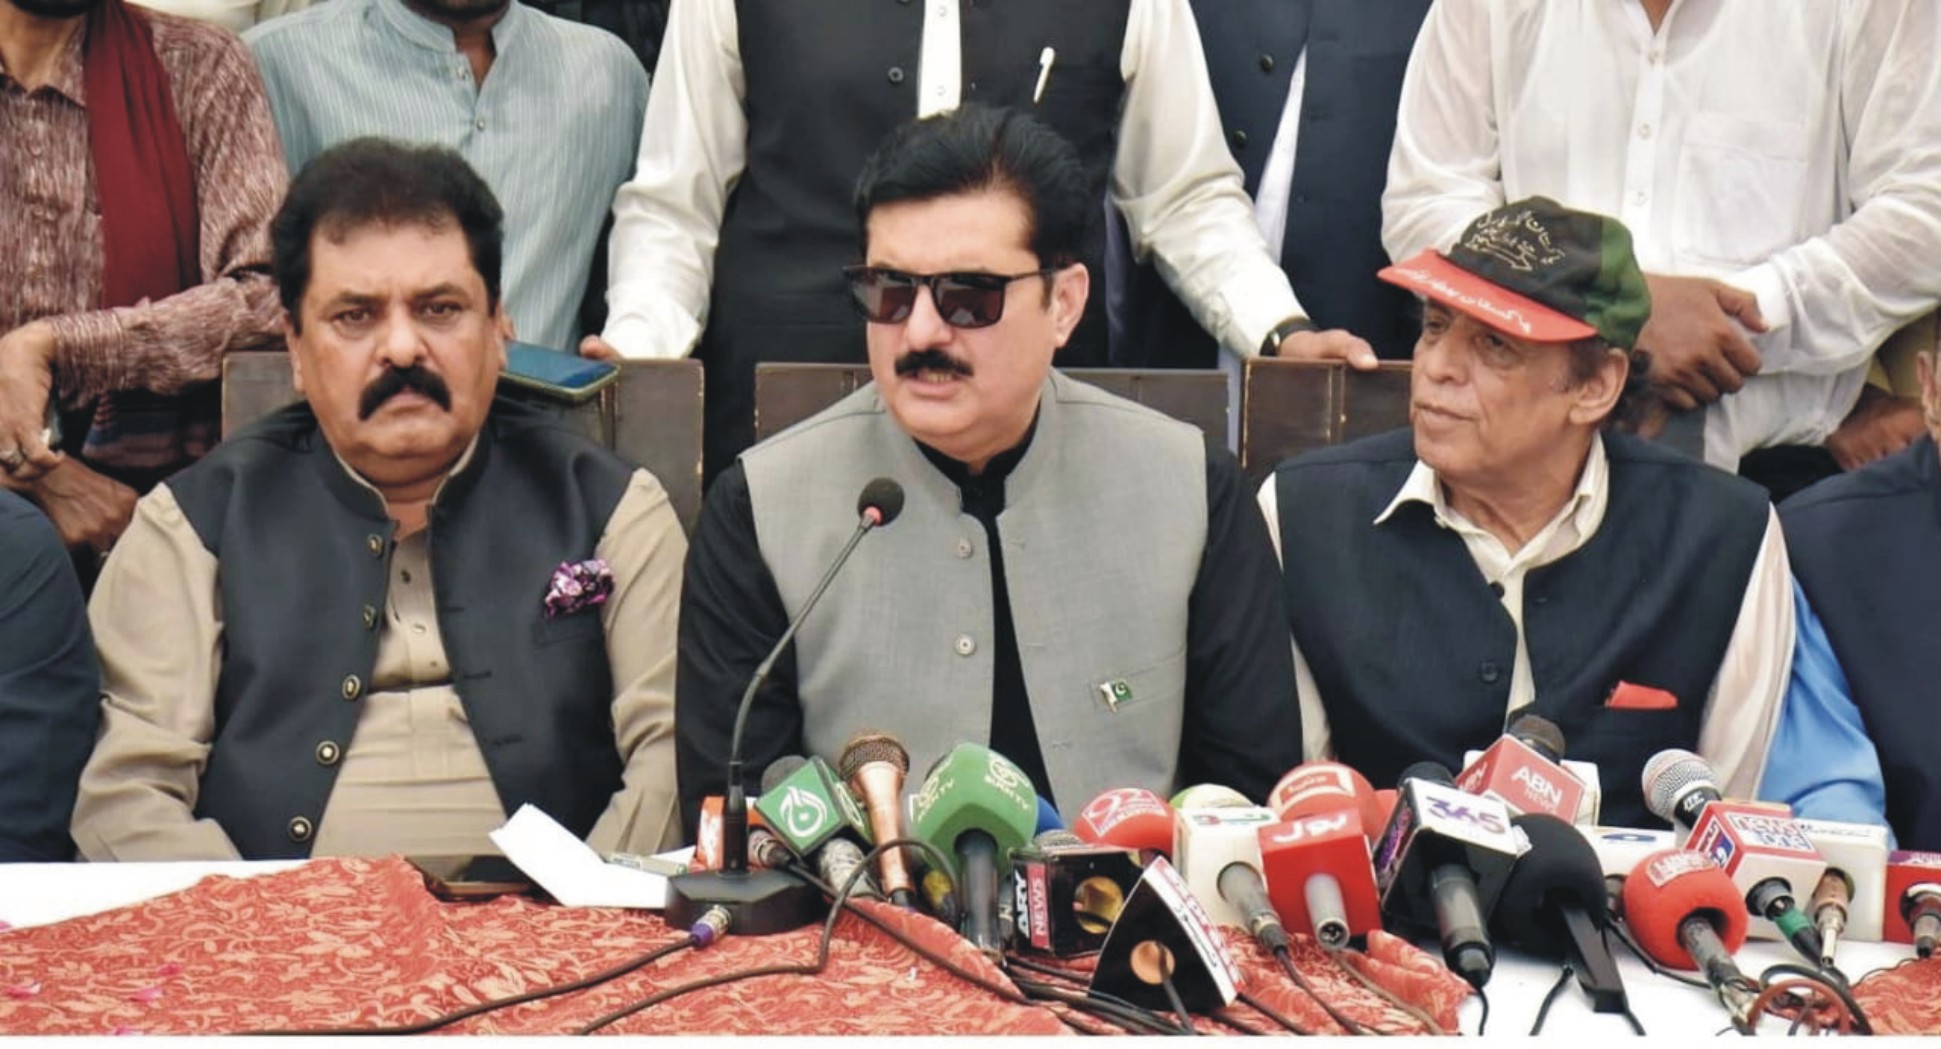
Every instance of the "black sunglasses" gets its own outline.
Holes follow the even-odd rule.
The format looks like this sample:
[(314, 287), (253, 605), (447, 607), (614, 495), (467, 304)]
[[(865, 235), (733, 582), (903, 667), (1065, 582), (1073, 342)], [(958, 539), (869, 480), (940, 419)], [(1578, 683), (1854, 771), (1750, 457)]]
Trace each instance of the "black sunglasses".
[(939, 315), (949, 325), (959, 328), (979, 328), (997, 323), (1002, 318), (1008, 285), (1016, 281), (1056, 273), (1060, 267), (1049, 267), (1014, 275), (968, 272), (921, 275), (888, 269), (853, 264), (843, 269), (855, 308), (868, 322), (893, 324), (905, 322), (913, 312), (919, 287), (928, 286)]

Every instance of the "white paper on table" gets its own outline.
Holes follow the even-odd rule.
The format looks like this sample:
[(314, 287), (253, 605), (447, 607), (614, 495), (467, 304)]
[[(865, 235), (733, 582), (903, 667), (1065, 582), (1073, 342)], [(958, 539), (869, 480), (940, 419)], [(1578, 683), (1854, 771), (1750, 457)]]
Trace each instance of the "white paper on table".
[(665, 905), (667, 878), (657, 874), (607, 863), (598, 853), (542, 811), (526, 803), (501, 827), (488, 835), (514, 864), (561, 904), (570, 907), (613, 907), (660, 909)]

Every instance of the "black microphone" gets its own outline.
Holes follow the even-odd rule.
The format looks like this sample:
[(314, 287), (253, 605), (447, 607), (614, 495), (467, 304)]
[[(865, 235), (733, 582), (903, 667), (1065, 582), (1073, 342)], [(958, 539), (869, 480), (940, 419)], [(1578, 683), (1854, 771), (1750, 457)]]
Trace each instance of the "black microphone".
[[(1508, 811), (1500, 801), (1462, 793), (1453, 787), (1449, 770), (1434, 762), (1420, 762), (1402, 771), (1395, 810), (1374, 854), (1385, 918), (1434, 926), (1438, 931), (1446, 965), (1474, 987), (1481, 988), (1490, 979), (1495, 954), (1487, 930), (1487, 919), (1520, 845), (1510, 830)], [(1485, 874), (1490, 890), (1486, 898), (1478, 884), (1479, 869)]]
[(805, 620), (862, 539), (870, 530), (889, 524), (899, 515), (905, 501), (902, 486), (892, 479), (876, 478), (864, 485), (857, 502), (858, 525), (769, 653), (756, 668), (741, 698), (734, 723), (727, 766), (727, 783), (722, 822), (722, 870), (681, 875), (670, 880), (664, 917), (671, 925), (689, 926), (712, 906), (723, 906), (731, 916), (731, 930), (741, 935), (762, 935), (798, 928), (821, 918), (821, 895), (800, 879), (779, 871), (748, 869), (748, 801), (743, 780), (742, 755), (743, 736), (754, 697)]
[(1608, 891), (1598, 857), (1587, 839), (1570, 824), (1552, 815), (1532, 813), (1513, 817), (1513, 824), (1522, 830), (1531, 846), (1513, 866), (1491, 921), (1502, 941), (1552, 958), (1568, 961), (1597, 1013), (1624, 1013), (1628, 1000), (1620, 975), (1603, 935), (1609, 919)]

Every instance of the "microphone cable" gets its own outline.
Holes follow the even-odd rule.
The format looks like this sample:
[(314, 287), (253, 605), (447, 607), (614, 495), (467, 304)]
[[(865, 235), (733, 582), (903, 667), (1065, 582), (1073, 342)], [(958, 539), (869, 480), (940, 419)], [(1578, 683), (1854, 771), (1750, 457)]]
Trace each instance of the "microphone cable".
[(1266, 1004), (1243, 990), (1237, 993), (1237, 1000), (1272, 1020), (1292, 1034), (1302, 1036), (1312, 1036), (1315, 1032), (1304, 1028)]
[[(1007, 957), (1009, 966), (1068, 982), (1081, 988), (1079, 995), (1087, 1004), (1101, 1003), (1114, 1009), (1135, 1014), (1136, 1025), (1167, 1034), (1184, 1034), (1177, 1025), (1167, 1023), (1162, 1015), (1107, 992), (1091, 990), (1087, 987), (1088, 981), (1078, 974), (1028, 958)], [(1013, 976), (1020, 988), (1030, 995), (1033, 987), (1066, 993), (1072, 993), (1041, 981), (1026, 981)], [(1078, 1003), (1057, 998), (1066, 1003), (1084, 1010)]]
[(1710, 992), (1712, 986), (1704, 980), (1692, 977), (1668, 968), (1662, 965), (1643, 951), (1628, 931), (1619, 924), (1613, 923), (1604, 927), (1607, 935), (1606, 947), (1609, 947), (1608, 936), (1615, 935), (1623, 946), (1652, 972), (1657, 975), (1685, 985)]
[(1425, 1010), (1403, 999), (1398, 995), (1377, 983), (1347, 962), (1341, 949), (1323, 946), (1323, 950), (1338, 968), (1371, 992), (1424, 1025), (1425, 1033), (1436, 1036), (1449, 1036), (1450, 1032), (1446, 1030)]
[(1540, 1035), (1553, 1005), (1559, 998), (1574, 976), (1574, 969), (1567, 961), (1563, 966), (1558, 979), (1553, 984), (1542, 1000), (1528, 1035), (1533, 1038)]
[(1363, 1026), (1347, 1016), (1319, 994), (1301, 974), (1292, 961), (1290, 948), (1282, 946), (1272, 952), (1284, 972), (1297, 987), (1315, 1001), (1319, 1006), (1347, 1035), (1387, 1034)]
[[(1870, 1022), (1841, 975), (1840, 979), (1828, 979), (1829, 973), (1793, 963), (1778, 963), (1764, 970), (1760, 976), (1762, 990), (1752, 1012), (1753, 1022), (1766, 1013), (1784, 1018), (1781, 1009), (1796, 1008), (1800, 1011), (1793, 1021), (1795, 1031), (1803, 1024), (1814, 1035), (1831, 1031), (1842, 1034), (1855, 1033), (1870, 1035), (1874, 1033)], [(1820, 1002), (1804, 996), (1802, 992), (1822, 994)], [(1821, 1013), (1827, 1014), (1825, 1019), (1818, 1018)]]
[(706, 948), (724, 934), (714, 926), (727, 926), (727, 912), (719, 908), (711, 908), (686, 936), (669, 944), (665, 944), (618, 965), (572, 982), (544, 987), (512, 996), (485, 1001), (417, 1023), (391, 1026), (293, 1029), (278, 1029), (237, 1033), (247, 1036), (406, 1036), (428, 1033), (485, 1013), (588, 989), (617, 979), (683, 950)]

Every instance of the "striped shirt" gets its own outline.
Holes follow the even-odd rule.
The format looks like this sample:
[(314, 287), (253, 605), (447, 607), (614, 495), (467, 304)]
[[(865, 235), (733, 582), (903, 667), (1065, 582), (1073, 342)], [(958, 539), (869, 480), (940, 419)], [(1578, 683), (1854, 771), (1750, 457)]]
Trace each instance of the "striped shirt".
[[(103, 251), (99, 205), (90, 149), (82, 66), (83, 27), (62, 54), (48, 83), (28, 92), (0, 66), (0, 247), (0, 334), (42, 318), (55, 328), (54, 396), (66, 405), (81, 404), (114, 390), (145, 390), (172, 395), (190, 384), (217, 379), (224, 351), (280, 346), (280, 309), (269, 269), (269, 222), (284, 193), (288, 174), (277, 161), (277, 139), (254, 66), (239, 41), (224, 30), (158, 13), (146, 12), (196, 177), (202, 283), (170, 297), (130, 307), (101, 309)], [(95, 461), (118, 466), (114, 452), (105, 448)]]
[(648, 76), (623, 41), (601, 29), (557, 19), (514, 1), (492, 31), (495, 58), (481, 84), (446, 27), (414, 14), (399, 0), (334, 0), (259, 26), (244, 34), (262, 69), (290, 169), (295, 172), (331, 145), (362, 135), (380, 135), (453, 147), (479, 172), (495, 193), (507, 217), (504, 283), (509, 311), (520, 339), (555, 348), (573, 348), (581, 333), (579, 313), (600, 232), (616, 188), (630, 176), (644, 115)]

